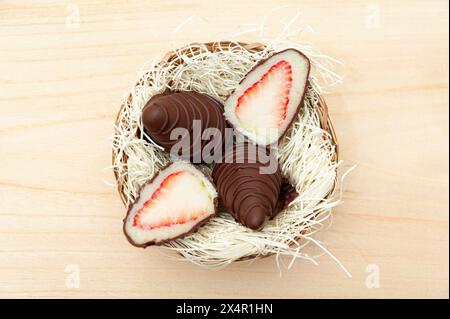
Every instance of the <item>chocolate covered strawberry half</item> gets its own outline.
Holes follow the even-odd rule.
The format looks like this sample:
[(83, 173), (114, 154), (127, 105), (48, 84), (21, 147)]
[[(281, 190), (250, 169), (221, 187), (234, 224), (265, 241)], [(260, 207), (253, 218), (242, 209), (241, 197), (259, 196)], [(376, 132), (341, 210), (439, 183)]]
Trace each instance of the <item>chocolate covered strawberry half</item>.
[(149, 182), (141, 188), (139, 196), (131, 206), (124, 221), (124, 232), (131, 244), (140, 247), (163, 243), (181, 237), (194, 231), (216, 213), (217, 205), (217, 193), (213, 185), (208, 178), (192, 165), (184, 162), (176, 162), (163, 169)]
[(254, 142), (260, 145), (269, 145), (278, 141), (286, 131), (297, 115), (303, 100), (310, 70), (310, 63), (307, 57), (296, 49), (287, 49), (259, 62), (245, 77), (226, 101), (224, 105), (225, 111), (225, 116), (229, 123), (233, 125), (236, 130)]

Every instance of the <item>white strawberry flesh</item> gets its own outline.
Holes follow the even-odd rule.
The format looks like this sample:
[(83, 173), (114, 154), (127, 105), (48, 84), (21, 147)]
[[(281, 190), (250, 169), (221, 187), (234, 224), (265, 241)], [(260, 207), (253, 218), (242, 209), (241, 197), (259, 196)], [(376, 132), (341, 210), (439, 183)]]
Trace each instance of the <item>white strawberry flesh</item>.
[(225, 102), (225, 117), (240, 133), (256, 143), (262, 145), (268, 145), (276, 142), (288, 128), (293, 119), (297, 114), (303, 98), (310, 69), (309, 61), (300, 51), (289, 49), (275, 54), (252, 69)]
[(177, 162), (162, 170), (155, 179), (143, 187), (137, 200), (132, 206), (125, 220), (124, 230), (130, 242), (137, 246), (147, 246), (153, 244), (159, 244), (181, 236), (190, 232), (216, 212), (216, 200), (217, 194), (213, 185), (203, 174), (191, 165), (183, 162)]

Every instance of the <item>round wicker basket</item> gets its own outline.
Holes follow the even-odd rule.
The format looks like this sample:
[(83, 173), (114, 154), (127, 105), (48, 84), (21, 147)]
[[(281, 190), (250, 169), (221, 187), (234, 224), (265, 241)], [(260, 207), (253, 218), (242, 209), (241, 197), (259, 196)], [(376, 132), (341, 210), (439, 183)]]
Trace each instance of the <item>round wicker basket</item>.
[[(336, 162), (338, 161), (338, 145), (336, 135), (331, 121), (329, 115), (327, 105), (323, 97), (319, 95), (318, 112), (320, 119), (321, 128), (328, 133), (335, 150), (332, 160)], [(202, 43), (201, 45), (205, 47), (211, 52), (216, 52), (217, 50), (232, 49), (234, 45), (238, 45), (250, 52), (258, 52), (264, 50), (266, 46), (260, 43), (250, 43), (223, 41), (215, 42)], [(180, 53), (189, 57), (194, 56), (197, 52), (194, 46), (201, 43), (194, 43), (176, 50), (171, 51), (165, 54), (158, 65), (164, 65), (169, 62), (177, 64), (181, 64), (185, 62), (180, 58)], [(121, 179), (119, 176), (118, 168), (114, 164), (118, 154), (116, 154), (115, 148), (113, 148), (112, 157), (112, 161), (114, 169), (114, 173), (117, 183), (118, 191), (122, 201), (126, 206), (127, 202), (124, 193), (124, 183), (126, 182), (127, 174), (126, 170), (127, 165), (122, 165)], [(115, 130), (114, 134), (118, 134), (118, 128), (121, 120), (123, 121), (123, 117), (120, 116), (127, 104), (133, 99), (131, 92), (122, 104), (116, 117), (115, 124)], [(249, 260), (258, 257), (266, 257), (272, 254), (261, 256), (248, 256), (237, 261)], [(126, 164), (128, 159), (126, 155), (122, 153), (121, 160), (121, 164)], [(336, 182), (333, 187), (325, 197), (326, 198), (332, 194), (336, 186)], [(135, 85), (142, 85), (143, 81), (142, 76)]]

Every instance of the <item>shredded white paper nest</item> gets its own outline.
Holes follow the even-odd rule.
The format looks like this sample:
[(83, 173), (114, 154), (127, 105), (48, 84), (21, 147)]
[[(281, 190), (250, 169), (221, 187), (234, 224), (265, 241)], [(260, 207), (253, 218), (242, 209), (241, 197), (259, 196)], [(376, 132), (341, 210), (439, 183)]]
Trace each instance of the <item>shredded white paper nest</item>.
[[(164, 246), (177, 252), (186, 259), (198, 265), (210, 268), (221, 268), (235, 261), (273, 254), (276, 254), (277, 265), (282, 255), (292, 257), (290, 267), (296, 258), (303, 258), (316, 263), (317, 256), (305, 253), (304, 248), (308, 243), (313, 243), (330, 256), (343, 267), (313, 235), (323, 227), (330, 216), (331, 211), (340, 201), (328, 195), (333, 191), (337, 178), (337, 169), (338, 163), (333, 160), (336, 150), (329, 133), (321, 128), (318, 108), (321, 101), (319, 97), (321, 90), (320, 82), (331, 82), (340, 80), (331, 67), (333, 61), (319, 52), (309, 45), (289, 44), (273, 41), (265, 50), (255, 53), (250, 53), (235, 42), (232, 47), (212, 53), (201, 45), (192, 45), (197, 53), (192, 58), (179, 52), (179, 58), (183, 60), (183, 64), (169, 63), (163, 66), (158, 64), (158, 58), (146, 66), (140, 74), (140, 79), (131, 92), (131, 98), (127, 99), (119, 114), (113, 140), (113, 151), (115, 155), (113, 165), (118, 174), (118, 183), (123, 184), (123, 193), (127, 205), (133, 202), (141, 185), (153, 177), (159, 168), (168, 162), (170, 156), (158, 146), (147, 142), (138, 136), (136, 132), (144, 132), (140, 120), (141, 110), (150, 97), (167, 89), (176, 90), (190, 90), (205, 93), (223, 102), (254, 64), (269, 55), (271, 51), (278, 51), (287, 47), (293, 47), (305, 53), (310, 58), (312, 65), (312, 72), (304, 103), (304, 107), (288, 132), (279, 145), (279, 162), (283, 177), (289, 180), (295, 187), (299, 195), (290, 205), (273, 220), (268, 222), (262, 231), (253, 231), (237, 223), (229, 213), (222, 212), (192, 234), (184, 238), (170, 242)], [(203, 167), (207, 173), (211, 171), (210, 167)], [(127, 159), (125, 166), (122, 161), (125, 155)]]

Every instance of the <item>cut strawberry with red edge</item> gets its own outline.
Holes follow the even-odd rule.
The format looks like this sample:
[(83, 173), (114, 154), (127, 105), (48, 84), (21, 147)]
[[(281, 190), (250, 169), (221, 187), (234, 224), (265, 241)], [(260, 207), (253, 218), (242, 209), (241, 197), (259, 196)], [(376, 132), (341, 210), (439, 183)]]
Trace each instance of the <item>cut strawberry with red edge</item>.
[(281, 138), (295, 118), (302, 103), (310, 70), (310, 64), (308, 58), (300, 52), (294, 49), (288, 49), (273, 55), (265, 60), (261, 61), (248, 73), (235, 90), (228, 98), (224, 105), (226, 119), (242, 134), (259, 145), (269, 145), (275, 143)]
[(190, 164), (183, 162), (176, 162), (163, 169), (149, 182), (143, 186), (136, 201), (132, 204), (124, 221), (124, 232), (129, 241), (135, 246), (144, 247), (155, 244), (160, 244), (183, 236), (195, 230), (216, 213), (217, 205), (217, 193), (213, 185), (200, 171)]

